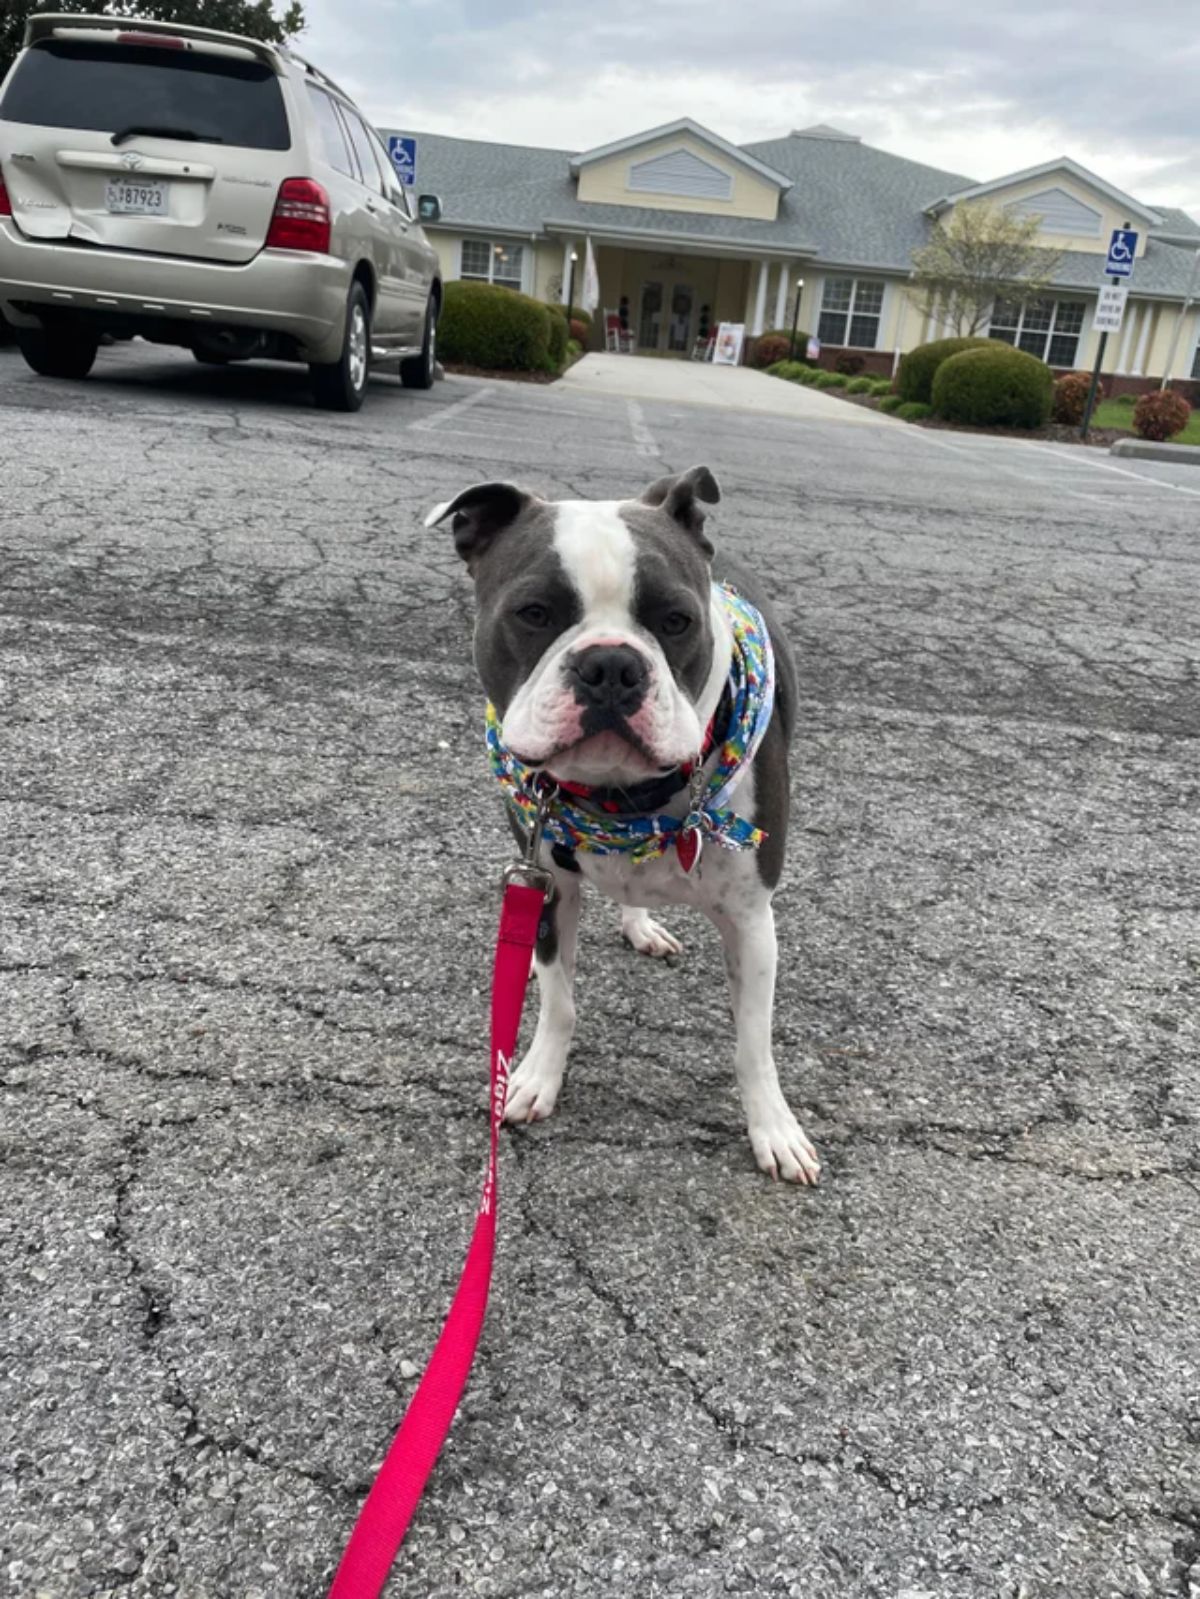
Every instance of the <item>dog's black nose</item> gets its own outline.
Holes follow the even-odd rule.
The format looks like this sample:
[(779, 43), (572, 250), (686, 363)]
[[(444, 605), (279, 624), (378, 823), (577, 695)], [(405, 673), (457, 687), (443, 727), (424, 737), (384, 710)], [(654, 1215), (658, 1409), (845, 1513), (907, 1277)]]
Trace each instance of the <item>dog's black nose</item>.
[(585, 706), (631, 714), (640, 704), (644, 696), (649, 674), (646, 663), (637, 651), (627, 645), (595, 645), (578, 653), (571, 664), (576, 699)]

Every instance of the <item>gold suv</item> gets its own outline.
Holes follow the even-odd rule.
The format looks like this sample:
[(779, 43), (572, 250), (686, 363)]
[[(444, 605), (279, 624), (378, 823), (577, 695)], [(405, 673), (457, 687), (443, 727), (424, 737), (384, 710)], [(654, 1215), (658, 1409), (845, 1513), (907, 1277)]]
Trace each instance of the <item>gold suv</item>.
[(429, 387), (435, 372), (437, 321), (442, 294), (438, 260), (420, 224), (441, 215), (437, 198), (424, 195), (414, 207), (376, 133), (338, 87), (288, 48), (198, 27), (126, 19), (42, 14), (29, 20), (23, 50), (0, 90), (0, 305), (31, 368), (45, 376), (83, 378), (91, 369), (104, 335), (182, 346), (212, 364), (264, 357), (307, 362), (318, 405), (353, 411), (362, 403), (372, 362), (398, 359), (401, 378), (409, 387)]

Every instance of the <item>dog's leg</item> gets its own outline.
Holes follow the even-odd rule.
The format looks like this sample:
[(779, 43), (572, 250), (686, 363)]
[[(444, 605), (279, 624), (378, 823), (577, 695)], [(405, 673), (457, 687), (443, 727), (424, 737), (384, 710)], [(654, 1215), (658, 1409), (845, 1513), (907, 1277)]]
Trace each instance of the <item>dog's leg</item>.
[(683, 946), (667, 929), (651, 918), (647, 910), (621, 904), (621, 933), (634, 950), (644, 955), (659, 958), (681, 954)]
[(512, 1124), (546, 1119), (554, 1111), (576, 1022), (573, 993), (580, 901), (580, 874), (555, 869), (555, 896), (543, 911), (535, 953), (535, 966), (539, 988), (539, 1013), (535, 1035), (529, 1049), (509, 1080), (504, 1119)]
[(747, 1118), (751, 1144), (759, 1167), (769, 1175), (800, 1183), (816, 1184), (820, 1171), (819, 1157), (783, 1097), (772, 1053), (771, 1035), (777, 955), (774, 919), (769, 897), (763, 893), (735, 909), (709, 913), (721, 933), (737, 1031), (736, 1068), (738, 1085)]

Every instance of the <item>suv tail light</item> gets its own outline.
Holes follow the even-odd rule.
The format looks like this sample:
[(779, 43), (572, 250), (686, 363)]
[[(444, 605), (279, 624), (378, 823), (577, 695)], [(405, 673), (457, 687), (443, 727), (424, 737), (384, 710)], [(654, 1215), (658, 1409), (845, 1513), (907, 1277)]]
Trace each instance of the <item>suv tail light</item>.
[(121, 45), (175, 49), (182, 50), (188, 48), (187, 41), (182, 37), (128, 31), (116, 34), (116, 43)]
[(320, 184), (309, 178), (290, 178), (283, 181), (280, 187), (265, 244), (267, 248), (309, 251), (329, 253), (331, 239), (331, 216), (328, 193)]
[(0, 217), (11, 217), (13, 214), (11, 202), (2, 174), (0, 176)]

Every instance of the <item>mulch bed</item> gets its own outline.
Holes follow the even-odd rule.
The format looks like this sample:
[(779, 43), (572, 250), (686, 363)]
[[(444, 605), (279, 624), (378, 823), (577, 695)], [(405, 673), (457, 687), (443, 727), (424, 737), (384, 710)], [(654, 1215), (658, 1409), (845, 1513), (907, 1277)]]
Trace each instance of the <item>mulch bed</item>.
[(449, 374), (545, 385), (556, 381), (561, 374), (551, 374), (543, 372), (532, 372), (488, 369), (470, 365), (451, 362), (442, 362), (445, 372)]

